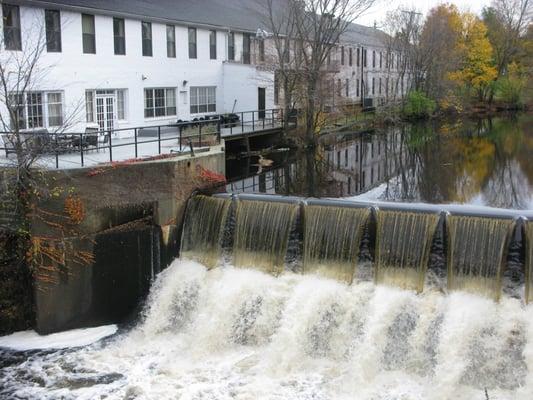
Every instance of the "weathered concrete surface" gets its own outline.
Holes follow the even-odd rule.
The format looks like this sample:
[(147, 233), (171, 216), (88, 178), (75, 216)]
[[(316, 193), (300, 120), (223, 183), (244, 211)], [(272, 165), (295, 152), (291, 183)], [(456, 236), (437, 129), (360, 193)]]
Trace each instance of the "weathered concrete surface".
[(36, 330), (43, 333), (123, 321), (138, 305), (139, 301), (148, 292), (150, 281), (160, 268), (169, 264), (178, 254), (181, 223), (187, 200), (195, 190), (213, 184), (213, 174), (225, 174), (225, 159), (223, 147), (217, 147), (208, 152), (190, 156), (138, 163), (127, 163), (96, 168), (49, 172), (43, 176), (39, 201), (37, 201), (32, 222), (34, 283)]

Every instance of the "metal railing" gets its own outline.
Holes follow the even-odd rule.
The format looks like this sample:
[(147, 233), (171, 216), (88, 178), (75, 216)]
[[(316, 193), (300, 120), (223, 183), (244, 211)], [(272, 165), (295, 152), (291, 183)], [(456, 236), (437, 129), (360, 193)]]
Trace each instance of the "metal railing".
[(227, 136), (238, 135), (271, 129), (284, 128), (283, 109), (266, 109), (264, 110), (260, 110), (248, 111), (226, 114), (222, 118), (221, 128), (222, 130), (222, 136)]
[[(79, 165), (83, 167), (89, 164), (120, 161), (157, 156), (168, 153), (178, 153), (220, 143), (224, 136), (247, 134), (283, 127), (283, 111), (278, 109), (266, 109), (201, 117), (194, 120), (161, 125), (123, 128), (82, 132), (72, 132), (50, 133), (44, 130), (14, 132), (0, 132), (0, 166), (3, 160), (13, 159), (12, 154), (22, 151), (26, 155), (47, 160), (50, 167), (60, 168), (65, 163)], [(88, 155), (91, 155), (91, 162), (87, 162)]]
[[(86, 158), (88, 154), (108, 152), (108, 157), (96, 157), (99, 162), (107, 162), (122, 161), (126, 159), (155, 156), (164, 154), (163, 148), (166, 143), (173, 143), (168, 153), (181, 152), (189, 148), (193, 152), (193, 148), (220, 143), (221, 119), (202, 120), (161, 125), (103, 130), (79, 133), (75, 132), (53, 133), (24, 131), (17, 135), (12, 132), (0, 132), (4, 143), (0, 149), (0, 154), (7, 158), (21, 150), (25, 155), (54, 158), (56, 168), (60, 168), (60, 160), (68, 158), (69, 162), (73, 162), (72, 157), (77, 157), (82, 167), (86, 165)], [(121, 157), (113, 157), (118, 151), (129, 146), (132, 151)], [(123, 137), (118, 137), (123, 133)]]

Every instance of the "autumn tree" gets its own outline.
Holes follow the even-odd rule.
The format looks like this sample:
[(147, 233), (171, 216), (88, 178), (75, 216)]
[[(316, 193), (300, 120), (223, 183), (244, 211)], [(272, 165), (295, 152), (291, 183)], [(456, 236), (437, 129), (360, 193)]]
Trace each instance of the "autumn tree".
[(491, 87), (491, 83), (497, 78), (497, 70), (493, 64), (493, 52), (491, 44), (487, 36), (487, 29), (484, 23), (476, 16), (470, 13), (465, 13), (461, 15), (461, 33), (456, 48), (460, 56), (460, 61), (458, 69), (449, 73), (448, 78), (460, 85), (465, 86), (469, 91), (473, 91), (479, 101), (483, 101), (486, 97)]
[(420, 41), (420, 51), (422, 58), (420, 63), (424, 76), (424, 80), (421, 86), (424, 92), (430, 97), (437, 100), (443, 99), (453, 89), (453, 83), (446, 78), (451, 72), (455, 71), (461, 56), (459, 46), (462, 30), (461, 14), (455, 5), (443, 4), (431, 9), (423, 26)]

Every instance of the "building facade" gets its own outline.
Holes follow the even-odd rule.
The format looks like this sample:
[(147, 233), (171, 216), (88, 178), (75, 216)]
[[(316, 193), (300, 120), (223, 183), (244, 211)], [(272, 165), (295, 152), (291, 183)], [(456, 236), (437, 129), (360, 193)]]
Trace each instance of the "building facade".
[[(72, 0), (24, 1), (10, 0), (2, 2), (2, 52), (0, 59), (4, 64), (22, 58), (42, 41), (43, 49), (38, 61), (36, 79), (25, 95), (8, 99), (20, 105), (18, 115), (19, 125), (25, 129), (71, 130), (82, 131), (87, 124), (96, 124), (103, 129), (125, 129), (117, 135), (127, 135), (131, 127), (160, 125), (218, 114), (278, 107), (280, 100), (273, 69), (265, 67), (264, 53), (270, 51), (269, 37), (258, 38), (255, 33), (262, 28), (259, 12), (250, 9), (250, 3), (244, 0), (178, 1), (165, 0), (151, 1), (122, 1)], [(373, 29), (354, 25), (336, 48), (332, 57), (337, 66), (331, 73), (332, 89), (340, 100), (358, 102), (365, 98), (375, 98), (375, 104), (382, 103), (394, 85), (389, 62), (385, 69), (383, 34)], [(0, 105), (5, 121), (14, 116), (6, 116), (5, 105)]]

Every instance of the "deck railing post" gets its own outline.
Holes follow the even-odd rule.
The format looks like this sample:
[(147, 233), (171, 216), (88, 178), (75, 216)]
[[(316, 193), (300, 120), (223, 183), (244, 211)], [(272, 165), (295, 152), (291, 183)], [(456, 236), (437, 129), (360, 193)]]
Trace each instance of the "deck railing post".
[(200, 123), (199, 126), (199, 147), (202, 147), (202, 123)]
[(255, 132), (255, 113), (256, 112), (252, 111), (252, 132)]
[(158, 154), (161, 154), (161, 126), (158, 126)]
[(182, 151), (182, 126), (180, 125), (178, 125), (179, 140), (179, 144), (180, 152)]
[(241, 133), (244, 133), (244, 114), (245, 113), (241, 112)]
[(135, 128), (134, 131), (135, 150), (135, 158), (138, 158), (138, 143), (137, 132), (137, 128)]
[(109, 137), (109, 148), (110, 158), (110, 162), (113, 162), (112, 155), (112, 136), (111, 131), (110, 129), (107, 133)]
[(58, 152), (58, 141), (57, 132), (55, 135), (55, 155), (56, 169), (60, 168), (59, 167)]
[(221, 142), (221, 119), (222, 118), (218, 117), (217, 124), (217, 141), (219, 145)]
[(81, 165), (82, 167), (84, 166), (84, 162), (83, 145), (83, 133), (80, 133), (80, 143), (79, 141), (80, 149)]

